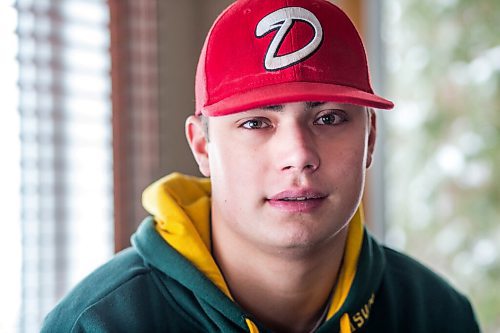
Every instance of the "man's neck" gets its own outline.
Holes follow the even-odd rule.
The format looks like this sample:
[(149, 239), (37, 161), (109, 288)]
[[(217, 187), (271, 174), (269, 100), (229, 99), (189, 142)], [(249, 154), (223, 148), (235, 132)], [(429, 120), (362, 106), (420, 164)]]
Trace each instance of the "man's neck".
[(222, 230), (215, 228), (212, 235), (214, 257), (223, 273), (226, 282), (235, 301), (243, 308), (268, 327), (277, 332), (306, 332), (312, 329), (321, 318), (328, 304), (340, 270), (347, 236), (347, 228), (342, 229), (328, 244), (323, 244), (320, 248), (308, 250), (300, 255), (283, 252), (268, 252), (253, 248), (246, 248), (244, 242), (239, 242)]

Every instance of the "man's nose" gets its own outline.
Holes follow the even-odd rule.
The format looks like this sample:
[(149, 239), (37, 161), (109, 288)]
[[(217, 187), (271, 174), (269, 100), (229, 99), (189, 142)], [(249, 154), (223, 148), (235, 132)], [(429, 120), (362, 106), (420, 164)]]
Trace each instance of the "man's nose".
[(276, 144), (278, 153), (277, 156), (277, 165), (281, 171), (300, 172), (314, 172), (320, 165), (320, 157), (318, 152), (314, 135), (309, 127), (299, 123), (295, 123), (280, 127), (277, 137)]

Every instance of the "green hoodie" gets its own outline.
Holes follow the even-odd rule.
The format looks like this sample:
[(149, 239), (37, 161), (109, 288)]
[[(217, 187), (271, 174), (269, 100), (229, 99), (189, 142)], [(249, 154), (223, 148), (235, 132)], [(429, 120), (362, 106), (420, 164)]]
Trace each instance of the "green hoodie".
[[(143, 198), (144, 206), (154, 217), (146, 218), (132, 237), (132, 247), (123, 251), (86, 278), (67, 295), (46, 318), (41, 332), (271, 332), (234, 302), (221, 274), (210, 253), (210, 184), (208, 180), (173, 174), (157, 182), (145, 191)], [(480, 332), (469, 301), (431, 271), (404, 255), (379, 245), (362, 225), (362, 213), (359, 209), (350, 226), (343, 265), (326, 320), (316, 332), (409, 332), (438, 332), (469, 333)]]

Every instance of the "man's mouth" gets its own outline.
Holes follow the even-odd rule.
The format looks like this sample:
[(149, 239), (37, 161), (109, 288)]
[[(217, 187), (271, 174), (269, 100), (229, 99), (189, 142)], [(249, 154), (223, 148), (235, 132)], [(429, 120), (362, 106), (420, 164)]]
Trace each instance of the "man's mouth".
[(282, 210), (290, 212), (305, 212), (310, 211), (320, 206), (324, 201), (328, 195), (321, 192), (307, 189), (301, 190), (291, 190), (283, 191), (271, 197), (266, 200), (272, 207)]
[(325, 198), (327, 195), (323, 192), (311, 189), (294, 189), (282, 191), (268, 198), (268, 200), (273, 200), (294, 201), (300, 201)]
[(302, 197), (286, 197), (281, 199), (277, 199), (277, 200), (286, 201), (303, 201), (308, 200), (321, 199), (321, 197), (308, 197), (304, 196)]

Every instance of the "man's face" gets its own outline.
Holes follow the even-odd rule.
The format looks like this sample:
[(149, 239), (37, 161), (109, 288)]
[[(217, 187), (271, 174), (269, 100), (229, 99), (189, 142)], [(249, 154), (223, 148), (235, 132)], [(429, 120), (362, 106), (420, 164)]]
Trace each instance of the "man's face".
[[(193, 151), (203, 173), (212, 179), (212, 214), (213, 228), (224, 228), (224, 233), (248, 245), (271, 251), (282, 251), (286, 249), (311, 249), (333, 241), (335, 236), (352, 217), (360, 201), (364, 185), (365, 171), (371, 162), (375, 135), (375, 115), (363, 107), (329, 102), (300, 102), (272, 106), (209, 119), (209, 141), (204, 143), (199, 134), (197, 144), (190, 140)], [(192, 126), (191, 131), (197, 131), (199, 126)]]

